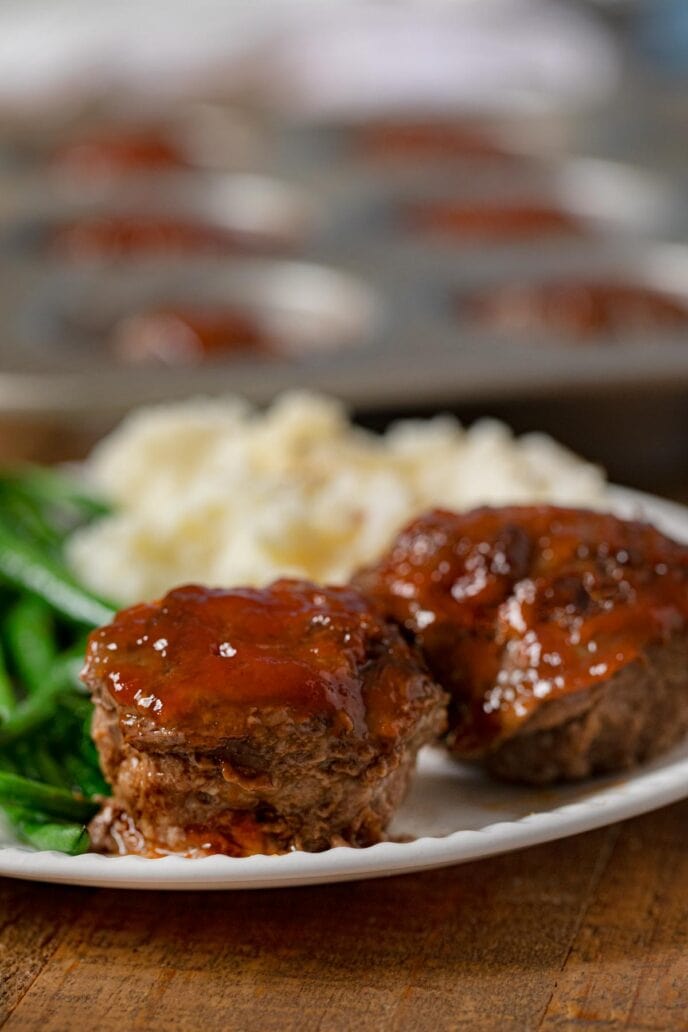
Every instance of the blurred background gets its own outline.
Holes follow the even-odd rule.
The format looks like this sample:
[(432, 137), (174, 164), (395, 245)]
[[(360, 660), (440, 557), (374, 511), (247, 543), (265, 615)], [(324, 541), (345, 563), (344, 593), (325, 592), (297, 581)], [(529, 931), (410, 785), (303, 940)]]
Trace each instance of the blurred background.
[(238, 392), (263, 405), (287, 388), (304, 387), (335, 393), (368, 426), (381, 427), (396, 416), (451, 411), (468, 423), (487, 413), (505, 419), (517, 430), (543, 429), (609, 469), (612, 478), (665, 493), (688, 494), (688, 10), (685, 1), (459, 0), (452, 2), (277, 2), (3, 0), (0, 17), (0, 458), (77, 458), (133, 406), (172, 397)]

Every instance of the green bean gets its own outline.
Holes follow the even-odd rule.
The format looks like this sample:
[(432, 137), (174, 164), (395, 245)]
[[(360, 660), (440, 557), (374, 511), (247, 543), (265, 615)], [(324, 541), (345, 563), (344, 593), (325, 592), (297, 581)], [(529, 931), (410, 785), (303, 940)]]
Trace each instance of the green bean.
[(41, 780), (40, 770), (35, 758), (35, 753), (27, 740), (20, 740), (15, 743), (13, 751), (14, 757), (19, 769), (18, 772), (23, 776), (32, 779)]
[(54, 636), (54, 621), (50, 609), (42, 600), (30, 595), (24, 595), (10, 610), (4, 625), (6, 644), (13, 659), (16, 672), (29, 693), (39, 691), (42, 687), (57, 653)]
[(80, 674), (84, 664), (87, 646), (87, 639), (81, 637), (79, 640), (60, 653), (58, 658), (60, 666), (66, 679), (68, 679), (74, 688), (82, 695), (86, 690), (80, 679)]
[(84, 761), (80, 756), (67, 753), (63, 758), (64, 765), (72, 781), (73, 787), (81, 792), (88, 798), (101, 795), (108, 795), (110, 790), (99, 769)]
[(78, 754), (86, 764), (87, 763), (93, 770), (100, 771), (100, 767), (99, 756), (95, 745), (89, 733), (82, 733), (78, 743)]
[[(108, 793), (89, 732), (92, 707), (78, 677), (83, 662), (86, 629), (110, 621), (117, 608), (79, 585), (60, 556), (66, 535), (80, 525), (106, 514), (109, 508), (62, 474), (29, 466), (22, 470), (0, 475), (0, 611), (3, 615), (0, 649), (0, 806), (9, 816), (19, 837), (37, 848), (77, 854), (89, 849), (89, 836), (83, 825), (98, 809), (89, 797)], [(70, 641), (69, 625), (74, 645), (58, 653), (57, 632), (65, 643)]]
[(45, 517), (35, 501), (27, 496), (19, 487), (5, 483), (0, 478), (0, 492), (3, 516), (16, 529), (24, 536), (32, 540), (51, 551), (59, 549), (64, 536), (56, 530)]
[[(47, 784), (59, 787), (69, 787), (69, 778), (49, 749), (43, 744), (36, 749), (34, 755), (34, 761), (39, 773), (39, 779)], [(87, 795), (95, 794), (88, 791)]]
[(4, 661), (4, 653), (0, 645), (0, 723), (8, 719), (16, 705), (16, 695)]
[[(57, 659), (41, 690), (34, 693), (18, 704), (14, 710), (0, 727), (0, 746), (6, 745), (19, 739), (54, 718), (61, 698), (67, 703), (69, 698), (68, 693), (74, 689), (73, 672), (74, 659), (70, 656), (65, 660)], [(84, 698), (83, 702), (88, 706), (88, 701)]]
[(79, 719), (65, 706), (67, 695), (57, 699), (55, 715), (48, 725), (40, 728), (36, 733), (35, 737), (50, 744), (51, 748), (56, 755), (61, 753), (66, 743), (70, 744), (70, 748), (77, 748), (80, 741), (81, 729)]
[(34, 594), (41, 598), (61, 614), (78, 623), (94, 626), (109, 622), (116, 611), (115, 607), (81, 587), (61, 563), (45, 553), (35, 544), (23, 539), (4, 522), (0, 522), (0, 577), (17, 588)]
[(73, 689), (60, 697), (59, 702), (61, 710), (73, 717), (77, 719), (85, 721), (90, 719), (92, 715), (92, 705), (90, 699), (84, 694), (78, 694)]
[(41, 783), (12, 773), (0, 771), (0, 806), (14, 806), (66, 820), (83, 821), (89, 820), (99, 808), (97, 804), (64, 789), (46, 785)]
[(60, 498), (73, 504), (86, 514), (93, 518), (106, 515), (111, 512), (111, 507), (104, 499), (95, 495), (87, 490), (70, 475), (41, 466), (31, 466), (25, 480), (32, 490), (43, 493), (44, 497)]
[(6, 478), (17, 485), (29, 495), (41, 503), (58, 507), (63, 506), (76, 510), (82, 517), (95, 518), (108, 514), (111, 508), (101, 499), (95, 497), (87, 492), (70, 476), (46, 467), (34, 466), (27, 466)]
[(90, 785), (89, 794), (94, 795), (110, 795), (110, 788), (102, 772), (99, 755), (90, 733), (91, 716), (83, 730), (77, 746), (79, 758), (91, 773), (89, 784)]
[(5, 750), (0, 751), (0, 770), (12, 773), (19, 773), (18, 765), (14, 757), (9, 754), (6, 749)]
[(43, 850), (52, 850), (72, 855), (79, 855), (88, 851), (90, 844), (88, 833), (83, 824), (50, 821), (28, 812), (18, 807), (10, 806), (4, 808), (19, 838), (35, 848)]

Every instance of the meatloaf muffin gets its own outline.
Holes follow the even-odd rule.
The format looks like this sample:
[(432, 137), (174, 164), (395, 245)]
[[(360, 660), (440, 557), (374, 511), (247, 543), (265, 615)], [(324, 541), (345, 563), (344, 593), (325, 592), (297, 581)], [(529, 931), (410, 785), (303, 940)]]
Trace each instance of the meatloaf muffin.
[(447, 745), (457, 758), (482, 762), (494, 774), (517, 782), (544, 783), (626, 768), (669, 747), (688, 731), (688, 548), (670, 540), (649, 525), (592, 512), (542, 506), (479, 509), (463, 515), (437, 510), (421, 517), (404, 529), (380, 563), (356, 577), (356, 586), (379, 604), (382, 614), (397, 621), (420, 648), (434, 677), (451, 695)]
[(196, 855), (218, 852), (238, 856), (302, 849), (316, 852), (337, 844), (364, 846), (378, 841), (405, 792), (418, 749), (445, 729), (446, 698), (395, 626), (378, 617), (363, 597), (350, 588), (321, 588), (305, 582), (281, 580), (265, 589), (216, 590), (191, 585), (173, 590), (160, 601), (128, 608), (90, 637), (83, 677), (96, 702), (93, 733), (113, 796), (92, 825), (93, 842), (99, 850), (157, 855), (170, 851)]

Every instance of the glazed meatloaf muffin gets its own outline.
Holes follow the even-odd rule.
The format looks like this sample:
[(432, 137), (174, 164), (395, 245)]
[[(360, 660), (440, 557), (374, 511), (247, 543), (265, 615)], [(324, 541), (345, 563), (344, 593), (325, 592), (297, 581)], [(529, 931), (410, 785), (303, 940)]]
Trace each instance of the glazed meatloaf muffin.
[(83, 677), (95, 701), (93, 733), (113, 796), (92, 824), (92, 841), (100, 850), (155, 855), (172, 851), (194, 856), (217, 852), (238, 856), (302, 849), (316, 852), (337, 844), (364, 846), (378, 841), (405, 792), (419, 748), (445, 730), (446, 697), (394, 625), (377, 616), (363, 596), (348, 588), (321, 588), (305, 582), (281, 580), (265, 589), (218, 590), (189, 585), (172, 591), (158, 602), (130, 607), (90, 637)]
[(583, 778), (593, 773), (624, 769), (673, 745), (688, 729), (688, 548), (670, 540), (649, 525), (592, 512), (543, 506), (480, 509), (466, 514), (436, 511), (420, 517), (402, 532), (379, 564), (356, 577), (356, 585), (378, 603), (383, 614), (396, 620), (423, 653), (432, 674), (451, 696), (447, 744), (457, 759), (481, 761), (492, 773), (510, 780), (537, 783)]

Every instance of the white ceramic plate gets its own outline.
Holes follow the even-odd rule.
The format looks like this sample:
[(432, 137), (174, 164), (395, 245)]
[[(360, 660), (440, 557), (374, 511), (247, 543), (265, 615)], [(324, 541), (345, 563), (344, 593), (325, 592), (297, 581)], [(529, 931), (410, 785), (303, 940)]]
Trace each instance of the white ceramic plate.
[[(538, 790), (505, 786), (488, 780), (481, 773), (451, 762), (440, 750), (425, 749), (411, 792), (390, 829), (395, 840), (364, 849), (341, 847), (317, 854), (295, 852), (284, 856), (237, 859), (221, 856), (192, 860), (174, 856), (156, 860), (134, 857), (111, 858), (92, 854), (72, 858), (53, 852), (38, 852), (16, 845), (0, 831), (0, 875), (52, 882), (120, 888), (176, 889), (244, 889), (314, 884), (407, 873), (481, 858), (568, 836), (652, 810), (688, 795), (688, 741), (661, 758), (631, 774), (569, 786)], [(688, 541), (688, 508), (622, 489), (612, 489), (610, 507), (621, 515), (642, 515), (674, 537)]]

